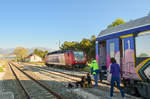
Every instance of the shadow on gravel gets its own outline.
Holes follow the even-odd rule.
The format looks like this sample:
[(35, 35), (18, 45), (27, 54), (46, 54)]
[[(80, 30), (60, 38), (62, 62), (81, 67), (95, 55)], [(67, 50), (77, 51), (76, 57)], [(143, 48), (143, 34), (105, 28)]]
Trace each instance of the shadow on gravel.
[[(41, 83), (45, 85), (53, 91), (62, 96), (63, 96), (64, 99), (82, 99), (72, 93), (69, 93), (71, 92), (66, 89), (68, 89), (67, 87), (69, 82), (65, 82), (53, 81), (44, 80), (40, 80)], [(3, 80), (2, 83), (2, 92), (13, 92), (14, 94), (14, 99), (24, 99), (24, 96), (25, 98), (24, 92), (21, 88), (16, 80)], [(41, 97), (42, 96), (41, 87), (39, 87), (38, 83), (37, 85), (30, 80), (21, 80), (22, 84), (24, 85), (26, 90), (30, 92), (28, 93), (32, 93), (32, 95), (36, 95), (36, 98), (37, 99), (46, 99), (44, 98), (37, 98), (37, 97)], [(72, 97), (73, 94), (74, 96), (74, 98), (69, 98)], [(48, 92), (46, 91), (45, 91), (46, 93)]]
[[(65, 99), (82, 99), (81, 96), (76, 95), (78, 94), (72, 93), (72, 91), (68, 90), (68, 83), (69, 83), (71, 82), (57, 81), (52, 81), (44, 80), (40, 80), (41, 83), (45, 85), (52, 90), (63, 97)], [(1, 85), (0, 87), (2, 87), (2, 90), (4, 92), (13, 92), (14, 94), (14, 99), (25, 99), (26, 95), (25, 97), (24, 92), (20, 87), (17, 81), (15, 80), (5, 80), (1, 81), (0, 82), (2, 82), (2, 86)], [(36, 98), (33, 99), (48, 99), (44, 97), (42, 92), (41, 91), (41, 90), (38, 85), (37, 85), (30, 80), (21, 80), (21, 81), (25, 87), (27, 91), (30, 91), (28, 92), (33, 94)], [(88, 89), (84, 88), (84, 90), (94, 94), (98, 96), (106, 96), (108, 95), (110, 90), (109, 89), (108, 87), (101, 86), (98, 88), (92, 88)], [(115, 94), (119, 94), (121, 93), (115, 92)], [(134, 99), (135, 97), (131, 98), (127, 98), (130, 99)], [(44, 91), (44, 93), (47, 93), (47, 91)], [(49, 98), (52, 99), (54, 98)]]

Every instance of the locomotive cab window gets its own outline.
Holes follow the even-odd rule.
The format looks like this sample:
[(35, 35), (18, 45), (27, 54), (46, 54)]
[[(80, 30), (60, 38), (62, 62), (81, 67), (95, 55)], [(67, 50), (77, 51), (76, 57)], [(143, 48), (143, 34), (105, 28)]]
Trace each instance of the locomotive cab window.
[(145, 32), (143, 33), (139, 33), (135, 39), (136, 53), (136, 61), (137, 63), (135, 64), (138, 64), (147, 59), (148, 58), (150, 58), (150, 45), (149, 47), (150, 39), (150, 32)]
[(84, 53), (79, 51), (74, 51), (74, 53), (73, 51), (74, 55), (76, 61), (81, 61), (85, 60)]

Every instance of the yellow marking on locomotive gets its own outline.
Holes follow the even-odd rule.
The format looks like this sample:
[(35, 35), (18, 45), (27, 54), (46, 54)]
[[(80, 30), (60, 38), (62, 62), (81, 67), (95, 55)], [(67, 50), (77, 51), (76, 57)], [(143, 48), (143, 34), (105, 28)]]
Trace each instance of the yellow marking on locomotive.
[[(142, 78), (140, 76), (138, 72), (150, 60), (150, 58), (149, 58), (140, 63), (137, 67), (139, 67), (136, 71), (139, 77), (142, 80)], [(140, 65), (141, 65), (141, 66)], [(140, 66), (140, 67), (139, 66)]]

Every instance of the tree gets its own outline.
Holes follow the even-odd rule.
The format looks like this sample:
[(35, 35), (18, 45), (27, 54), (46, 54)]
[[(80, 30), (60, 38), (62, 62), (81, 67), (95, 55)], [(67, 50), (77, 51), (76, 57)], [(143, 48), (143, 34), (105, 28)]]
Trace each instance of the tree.
[(95, 45), (96, 40), (96, 36), (94, 34), (91, 38), (91, 46), (89, 51), (90, 59), (91, 61), (91, 58), (95, 58), (96, 54), (95, 50), (96, 52), (96, 43)]
[(48, 51), (44, 51), (36, 49), (35, 49), (33, 53), (41, 57), (42, 58), (46, 57), (44, 56), (48, 54)]
[[(96, 54), (95, 56), (95, 49), (96, 45), (95, 44), (96, 40), (96, 36), (94, 34), (90, 39), (84, 38), (83, 38), (81, 42), (74, 42), (76, 41), (70, 42), (66, 41), (61, 45), (60, 49), (63, 50), (80, 50), (85, 52), (87, 57), (88, 62), (89, 60), (90, 62), (91, 58), (95, 58)], [(122, 24), (126, 22), (122, 19), (119, 18), (117, 19), (113, 22), (112, 21), (112, 25), (111, 23), (107, 28), (109, 28)]]
[(148, 54), (144, 53), (142, 53), (138, 56), (141, 57), (148, 57)]
[(111, 23), (113, 24), (108, 25), (107, 28), (111, 28), (117, 26), (121, 24), (126, 23), (123, 19), (119, 18), (117, 19), (113, 22)]
[(14, 53), (19, 61), (21, 60), (22, 61), (27, 55), (27, 51), (28, 53), (27, 49), (26, 49), (23, 47), (16, 47), (16, 50), (15, 48)]
[(48, 51), (45, 51), (44, 54), (43, 58), (45, 58), (45, 57), (48, 53)]
[(73, 42), (75, 41), (71, 42), (66, 41), (61, 45), (60, 49), (63, 50), (79, 50), (80, 48), (80, 43), (78, 42)]
[(70, 42), (66, 41), (61, 45), (60, 49), (63, 50), (73, 50), (84, 51), (86, 54), (88, 61), (92, 59), (90, 58), (94, 58), (95, 56), (95, 44), (96, 38), (94, 34), (90, 39), (84, 38), (83, 38), (81, 42), (74, 42), (76, 41)]

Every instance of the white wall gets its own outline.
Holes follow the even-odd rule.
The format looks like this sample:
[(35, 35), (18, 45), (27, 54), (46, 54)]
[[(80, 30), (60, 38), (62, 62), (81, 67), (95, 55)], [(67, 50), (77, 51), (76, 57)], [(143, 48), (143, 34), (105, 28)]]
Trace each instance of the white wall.
[(32, 55), (30, 58), (30, 62), (41, 62), (42, 60), (42, 58), (36, 55)]

